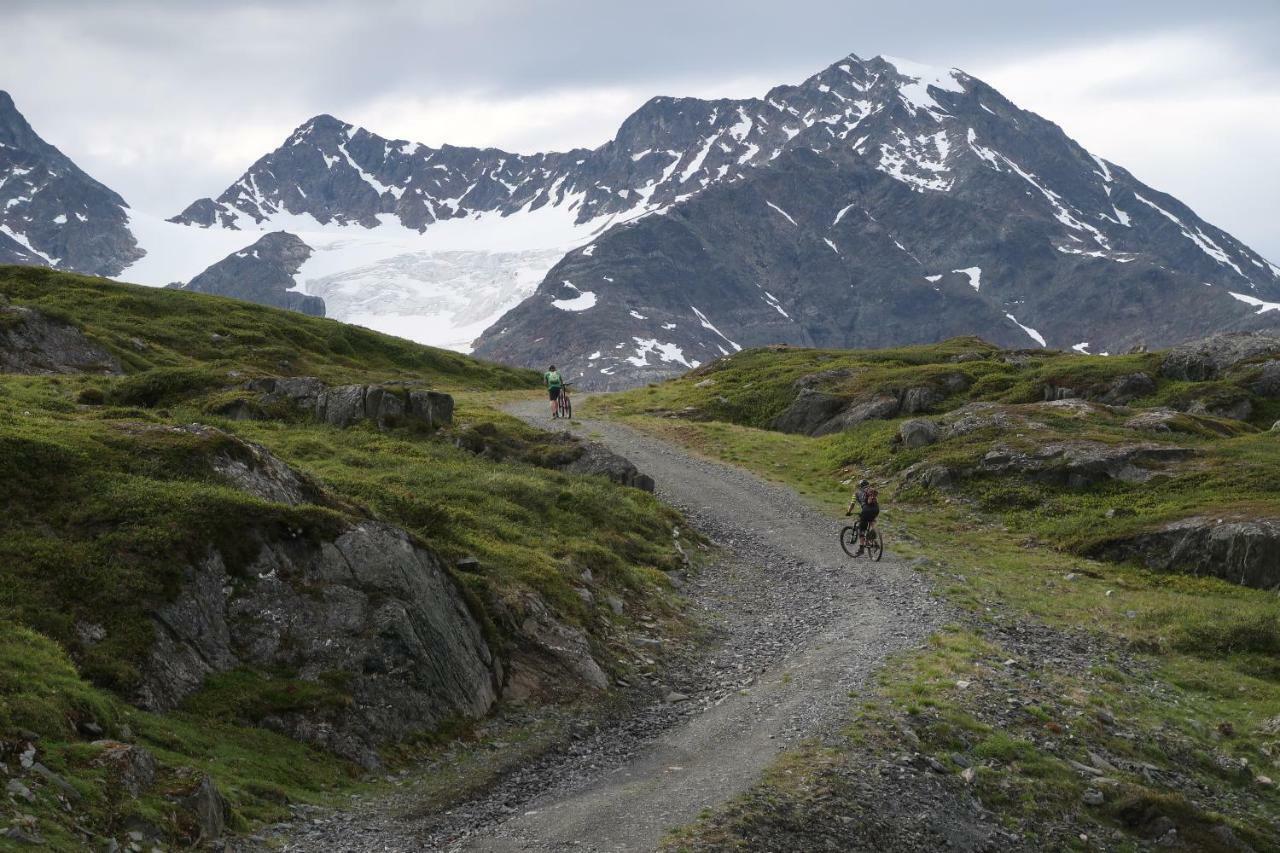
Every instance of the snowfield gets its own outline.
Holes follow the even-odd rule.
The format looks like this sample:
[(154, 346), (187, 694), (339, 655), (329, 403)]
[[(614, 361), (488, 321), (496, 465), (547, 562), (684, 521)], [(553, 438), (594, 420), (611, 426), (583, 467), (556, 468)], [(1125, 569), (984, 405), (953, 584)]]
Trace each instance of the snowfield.
[(568, 252), (589, 242), (616, 219), (612, 215), (578, 225), (567, 203), (504, 216), (493, 211), (437, 222), (421, 233), (403, 226), (388, 214), (374, 230), (355, 225), (322, 224), (309, 215), (277, 214), (256, 227), (245, 217), (240, 218), (241, 230), (180, 225), (135, 212), (130, 214), (130, 226), (147, 255), (117, 276), (122, 280), (153, 286), (188, 281), (210, 265), (246, 247), (267, 232), (284, 231), (297, 235), (314, 251), (297, 275), (294, 290), (325, 299), (327, 316), (427, 344), (469, 353), (474, 339), (510, 309), (531, 295), (553, 265)]

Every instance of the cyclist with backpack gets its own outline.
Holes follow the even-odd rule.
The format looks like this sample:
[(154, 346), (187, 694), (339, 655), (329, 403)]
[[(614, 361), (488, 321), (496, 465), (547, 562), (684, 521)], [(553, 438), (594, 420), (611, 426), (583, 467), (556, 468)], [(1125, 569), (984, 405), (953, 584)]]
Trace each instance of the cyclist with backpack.
[(559, 417), (557, 404), (563, 387), (563, 379), (553, 363), (544, 375), (544, 381), (548, 390), (552, 415), (553, 419)]
[(866, 537), (868, 529), (874, 522), (879, 513), (880, 509), (878, 502), (878, 490), (866, 479), (862, 479), (859, 483), (857, 488), (846, 512), (846, 516), (852, 515), (855, 504), (860, 508), (858, 521), (859, 545), (856, 556), (861, 555), (866, 547)]

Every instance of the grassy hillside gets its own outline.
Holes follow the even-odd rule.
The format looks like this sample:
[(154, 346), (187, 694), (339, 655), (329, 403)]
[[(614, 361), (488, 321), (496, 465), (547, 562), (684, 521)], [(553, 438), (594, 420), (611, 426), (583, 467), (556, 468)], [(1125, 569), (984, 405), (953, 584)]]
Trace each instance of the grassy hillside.
[[(679, 519), (644, 492), (544, 468), (564, 446), (483, 404), (488, 391), (534, 387), (538, 377), (329, 321), (198, 294), (153, 290), (30, 268), (0, 268), (0, 295), (66, 320), (120, 357), (126, 376), (0, 376), (0, 696), (0, 760), (19, 775), (19, 755), (34, 742), (38, 760), (78, 790), (73, 799), (54, 784), (24, 776), (33, 800), (19, 797), (0, 810), (0, 825), (39, 835), (57, 849), (78, 849), (90, 836), (123, 836), (139, 820), (171, 840), (194, 837), (172, 804), (200, 773), (209, 773), (232, 804), (236, 828), (285, 814), (289, 801), (312, 800), (359, 779), (354, 766), (255, 726), (267, 716), (351, 701), (340, 678), (306, 681), (289, 672), (235, 671), (213, 679), (175, 714), (149, 715), (127, 704), (154, 636), (147, 613), (179, 593), (184, 568), (216, 546), (233, 566), (254, 556), (256, 534), (324, 538), (354, 520), (373, 517), (401, 526), (445, 559), (476, 558), (458, 577), (499, 654), (511, 642), (509, 608), (531, 594), (546, 602), (558, 620), (583, 628), (595, 648), (604, 650), (614, 623), (639, 615), (675, 613), (664, 571), (683, 565), (670, 534)], [(405, 427), (380, 431), (367, 423), (341, 430), (283, 409), (269, 420), (235, 421), (214, 414), (254, 375), (311, 375), (336, 383), (401, 382), (454, 392), (459, 402), (453, 425), (433, 433)], [(320, 485), (325, 499), (292, 507), (266, 501), (229, 486), (206, 463), (237, 438), (257, 442)], [(91, 741), (104, 737), (127, 740), (150, 749), (161, 763), (157, 782), (138, 799), (124, 794)], [(475, 434), (508, 449), (502, 454), (473, 452)], [(593, 572), (594, 606), (579, 595), (584, 567)], [(606, 612), (605, 595), (628, 602), (625, 618)], [(195, 421), (221, 431), (178, 429)]]
[[(1115, 539), (1204, 512), (1225, 518), (1280, 517), (1280, 442), (1269, 429), (1280, 417), (1280, 401), (1251, 393), (1248, 384), (1257, 370), (1244, 364), (1221, 379), (1199, 382), (1177, 381), (1160, 376), (1161, 352), (1103, 358), (1045, 351), (1006, 353), (975, 339), (957, 339), (936, 345), (873, 351), (833, 351), (774, 348), (746, 351), (667, 383), (608, 397), (599, 406), (615, 416), (644, 416), (705, 425), (704, 434), (722, 432), (725, 425), (765, 430), (806, 388), (853, 401), (920, 388), (936, 389), (938, 401), (925, 412), (866, 421), (851, 429), (800, 442), (811, 473), (865, 472), (895, 479), (898, 498), (932, 501), (944, 496), (964, 496), (1024, 532), (1073, 553), (1088, 555)], [(1169, 468), (1147, 482), (1106, 481), (1088, 489), (979, 471), (941, 490), (902, 473), (940, 467), (954, 471), (974, 469), (995, 446), (1025, 452), (1053, 442), (1088, 442), (1115, 446), (1140, 443), (1192, 450), (1191, 462)], [(1122, 407), (1046, 405), (1046, 388), (1067, 388), (1085, 395), (1138, 372), (1152, 379), (1151, 389)], [(904, 420), (925, 417), (945, 423), (947, 413), (977, 412), (974, 428), (920, 448), (905, 448), (894, 441)], [(1196, 412), (1196, 401), (1210, 412), (1241, 400), (1250, 400), (1252, 414), (1245, 421)], [(1136, 414), (1169, 410), (1167, 431), (1139, 430), (1130, 425)]]
[[(928, 797), (975, 795), (1002, 823), (1049, 849), (1147, 849), (1160, 841), (1183, 850), (1280, 850), (1280, 667), (1280, 602), (1274, 592), (1088, 557), (1101, 543), (1205, 511), (1217, 517), (1280, 517), (1280, 437), (1264, 429), (1275, 419), (1275, 402), (1250, 392), (1256, 367), (1245, 365), (1211, 382), (1174, 381), (1160, 376), (1161, 353), (1102, 358), (1050, 353), (1005, 353), (972, 339), (873, 353), (768, 348), (743, 352), (673, 381), (593, 401), (594, 413), (614, 417), (794, 487), (833, 514), (843, 513), (853, 482), (867, 475), (880, 486), (890, 552), (927, 574), (957, 615), (926, 649), (899, 659), (881, 675), (879, 688), (856, 708), (842, 744), (789, 752), (754, 790), (671, 837), (672, 851), (819, 849), (871, 843), (882, 790), (894, 791), (906, 808), (930, 809)], [(1142, 483), (1110, 479), (1078, 484), (1017, 471), (983, 472), (980, 463), (996, 446), (1011, 456), (1065, 441), (1112, 448), (1137, 443), (1190, 448), (1189, 459), (1155, 465), (1157, 475)], [(923, 386), (941, 389), (930, 411), (872, 420), (817, 438), (768, 428), (807, 388), (855, 401)], [(1046, 404), (1045, 386), (1098, 390), (1135, 371), (1148, 374), (1154, 386), (1124, 407), (1072, 402)], [(1248, 422), (1186, 411), (1169, 417), (1169, 432), (1140, 431), (1124, 425), (1144, 412), (1206, 400), (1231, 403), (1249, 397), (1255, 411)], [(903, 422), (921, 417), (941, 426), (937, 442), (909, 449), (898, 438)], [(957, 474), (933, 483), (921, 474), (942, 467)]]
[(410, 380), (445, 390), (481, 390), (527, 388), (539, 381), (533, 371), (509, 368), (342, 323), (215, 296), (123, 284), (35, 267), (0, 266), (0, 295), (16, 304), (27, 305), (76, 324), (88, 337), (114, 353), (129, 374), (163, 368), (191, 368), (207, 374), (228, 370), (274, 375), (315, 376), (334, 384), (378, 377), (377, 381)]

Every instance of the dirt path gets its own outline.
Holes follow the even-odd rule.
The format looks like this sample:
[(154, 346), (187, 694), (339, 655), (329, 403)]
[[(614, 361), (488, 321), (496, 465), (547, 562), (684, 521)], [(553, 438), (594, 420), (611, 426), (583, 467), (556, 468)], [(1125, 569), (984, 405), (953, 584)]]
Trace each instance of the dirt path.
[[(522, 814), (469, 841), (460, 849), (494, 851), (558, 850), (651, 851), (667, 830), (693, 820), (701, 809), (722, 802), (755, 781), (783, 746), (799, 737), (820, 736), (840, 722), (855, 693), (887, 654), (920, 639), (930, 627), (935, 609), (920, 581), (889, 554), (878, 564), (850, 562), (837, 547), (838, 523), (811, 511), (792, 491), (766, 483), (740, 470), (701, 460), (658, 440), (610, 423), (584, 422), (574, 431), (599, 439), (656, 479), (660, 498), (685, 510), (699, 527), (732, 549), (734, 589), (721, 589), (731, 636), (796, 612), (809, 618), (807, 641), (760, 674), (750, 688), (736, 693), (664, 734), (631, 761), (587, 782), (578, 791), (550, 793), (528, 805)], [(517, 413), (543, 427), (553, 427), (539, 406), (522, 407)], [(826, 606), (816, 610), (807, 606), (811, 595), (827, 596)], [(774, 570), (781, 565), (800, 570), (780, 574)]]
[[(406, 802), (364, 815), (350, 814), (315, 820), (285, 845), (290, 850), (652, 851), (667, 831), (694, 820), (700, 812), (748, 788), (786, 745), (836, 732), (876, 668), (893, 652), (917, 645), (937, 624), (943, 611), (920, 577), (893, 557), (892, 542), (882, 562), (850, 561), (838, 548), (836, 514), (818, 514), (787, 488), (765, 482), (745, 471), (698, 458), (675, 446), (613, 423), (582, 421), (572, 431), (604, 443), (656, 479), (658, 497), (682, 510), (699, 530), (723, 548), (725, 557), (697, 575), (686, 591), (690, 604), (716, 627), (717, 645), (675, 687), (688, 698), (660, 704), (630, 722), (587, 739), (578, 750), (505, 781), (486, 797), (441, 816), (405, 821)], [(546, 416), (543, 404), (527, 403), (512, 412), (543, 428), (564, 428)]]

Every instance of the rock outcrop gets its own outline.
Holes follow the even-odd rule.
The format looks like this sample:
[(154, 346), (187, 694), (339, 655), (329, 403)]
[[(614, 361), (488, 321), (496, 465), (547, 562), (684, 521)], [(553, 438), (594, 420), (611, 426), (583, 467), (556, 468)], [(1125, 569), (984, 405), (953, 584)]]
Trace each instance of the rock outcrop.
[(251, 381), (244, 386), (247, 391), (260, 395), (256, 401), (236, 400), (223, 406), (217, 413), (236, 419), (266, 419), (272, 408), (281, 406), (305, 412), (323, 422), (341, 428), (346, 428), (363, 421), (372, 421), (381, 429), (412, 423), (434, 429), (452, 422), (454, 403), (452, 396), (446, 393), (422, 389), (381, 385), (351, 385), (330, 387), (315, 377), (270, 377)]
[[(237, 550), (256, 554), (245, 564), (230, 568), (228, 556), (212, 545), (206, 558), (185, 568), (181, 592), (152, 613), (156, 636), (134, 699), (140, 706), (158, 711), (175, 708), (214, 674), (244, 668), (318, 682), (340, 673), (347, 701), (308, 711), (281, 711), (259, 722), (373, 768), (379, 763), (374, 746), (425, 730), (452, 716), (478, 717), (497, 700), (502, 672), (462, 594), (440, 559), (399, 528), (375, 520), (340, 523), (333, 535), (310, 538), (267, 530), (246, 530)], [(209, 464), (227, 483), (262, 498), (290, 505), (317, 502), (314, 484), (263, 449), (207, 427), (184, 427), (221, 440)]]
[(51, 317), (36, 309), (20, 306), (0, 306), (0, 373), (45, 374), (67, 374), (74, 373), (119, 374), (123, 372), (119, 361), (105, 349), (91, 341), (76, 327), (64, 321)]
[(1168, 524), (1158, 529), (1107, 542), (1095, 549), (1094, 556), (1118, 560), (1136, 559), (1150, 569), (1214, 576), (1242, 585), (1264, 589), (1280, 589), (1280, 519), (1225, 520), (1195, 517)]
[(599, 443), (580, 440), (581, 452), (572, 462), (559, 466), (559, 470), (569, 473), (602, 476), (618, 484), (635, 488), (652, 493), (656, 487), (653, 478), (638, 471), (635, 465), (624, 457), (611, 451)]
[(868, 393), (850, 397), (819, 390), (801, 381), (799, 393), (789, 406), (774, 418), (769, 425), (774, 430), (817, 437), (844, 431), (866, 421), (933, 411), (948, 395), (968, 387), (971, 380), (961, 372), (942, 377), (937, 386), (927, 385)]
[(1269, 356), (1273, 358), (1280, 357), (1280, 333), (1269, 331), (1218, 334), (1173, 348), (1166, 356), (1161, 366), (1161, 374), (1169, 378), (1192, 381), (1201, 381), (1219, 378), (1228, 370), (1240, 364)]
[(1017, 476), (1074, 489), (1086, 488), (1109, 479), (1130, 483), (1145, 483), (1159, 472), (1152, 466), (1189, 459), (1195, 454), (1191, 449), (1159, 444), (1112, 445), (1094, 441), (1077, 440), (1050, 442), (1028, 449), (997, 445), (982, 458), (974, 473)]
[(476, 621), (441, 561), (397, 527), (370, 520), (349, 526), (329, 542), (260, 539), (258, 556), (233, 576), (217, 549), (199, 564), (187, 567), (181, 594), (153, 614), (157, 635), (135, 700), (144, 708), (169, 711), (198, 689), (210, 675), (242, 667), (290, 673), (303, 680), (319, 681), (332, 672), (345, 675), (350, 704), (312, 713), (284, 712), (261, 722), (372, 768), (378, 764), (375, 744), (404, 738), (456, 715), (475, 717), (485, 713), (497, 699), (499, 668)]

